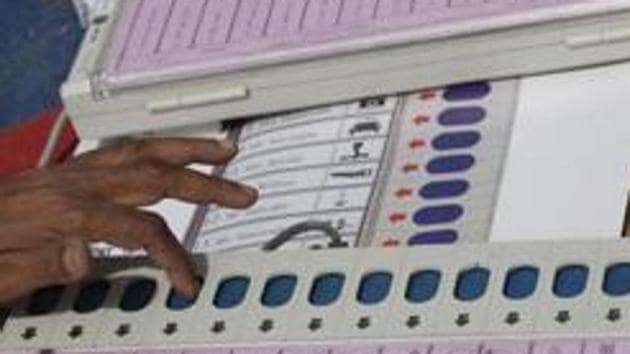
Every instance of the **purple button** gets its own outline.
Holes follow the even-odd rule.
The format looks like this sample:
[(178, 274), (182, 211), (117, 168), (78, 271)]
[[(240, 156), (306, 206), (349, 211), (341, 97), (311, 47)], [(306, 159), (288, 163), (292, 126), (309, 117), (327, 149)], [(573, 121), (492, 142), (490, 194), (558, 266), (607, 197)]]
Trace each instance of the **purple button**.
[(460, 149), (471, 148), (478, 144), (481, 140), (481, 133), (474, 131), (465, 131), (463, 132), (447, 133), (439, 135), (433, 139), (432, 144), (433, 148), (437, 150), (447, 150)]
[(436, 199), (452, 198), (461, 196), (465, 194), (469, 189), (470, 185), (466, 180), (450, 180), (448, 181), (441, 181), (433, 182), (429, 183), (422, 188), (419, 193), (422, 198), (431, 200)]
[(471, 155), (454, 155), (452, 156), (441, 157), (431, 160), (427, 165), (427, 171), (432, 174), (438, 174), (455, 173), (465, 171), (473, 167), (475, 163), (475, 158)]
[(480, 123), (486, 116), (486, 112), (483, 108), (479, 107), (462, 107), (458, 108), (452, 108), (445, 111), (440, 114), (438, 118), (439, 123), (444, 126), (453, 126), (472, 125)]
[(412, 246), (423, 245), (450, 244), (456, 242), (458, 238), (458, 233), (453, 230), (439, 230), (437, 231), (430, 231), (417, 234), (412, 237), (408, 240), (408, 245)]
[(481, 99), (487, 96), (491, 91), (490, 85), (486, 82), (476, 82), (472, 83), (468, 83), (451, 86), (446, 88), (444, 95), (444, 99), (448, 101), (457, 101), (468, 100)]
[(454, 204), (452, 205), (448, 205), (432, 207), (423, 208), (416, 212), (414, 216), (414, 222), (418, 225), (429, 225), (446, 223), (453, 222), (460, 218), (464, 214), (464, 209), (459, 205)]

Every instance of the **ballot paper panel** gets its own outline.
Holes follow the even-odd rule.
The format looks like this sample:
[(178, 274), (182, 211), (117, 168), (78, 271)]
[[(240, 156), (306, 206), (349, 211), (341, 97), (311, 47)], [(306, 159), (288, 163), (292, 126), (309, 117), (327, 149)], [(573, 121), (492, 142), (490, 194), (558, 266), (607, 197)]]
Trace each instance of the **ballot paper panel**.
[[(516, 80), (492, 83), (476, 82), (439, 89), (422, 90), (408, 95), (370, 98), (357, 102), (266, 118), (244, 124), (237, 139), (240, 155), (228, 165), (223, 176), (255, 186), (261, 191), (259, 201), (250, 209), (241, 211), (209, 206), (194, 239), (194, 250), (201, 252), (249, 250), (257, 249), (284, 230), (296, 224), (309, 221), (324, 222), (334, 227), (349, 245), (368, 245), (388, 247), (482, 241), (487, 234), (504, 153), (508, 140), (518, 89)], [(329, 239), (319, 231), (301, 233), (282, 248), (326, 248)]]

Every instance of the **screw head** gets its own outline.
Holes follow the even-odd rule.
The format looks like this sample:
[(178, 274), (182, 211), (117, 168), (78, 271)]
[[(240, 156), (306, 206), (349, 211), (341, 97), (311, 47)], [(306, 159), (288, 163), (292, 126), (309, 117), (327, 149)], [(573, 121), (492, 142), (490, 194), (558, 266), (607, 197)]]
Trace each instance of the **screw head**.
[(470, 322), (470, 318), (469, 314), (465, 313), (461, 314), (459, 314), (455, 322), (459, 327), (463, 327), (469, 324)]
[(36, 337), (37, 335), (37, 329), (34, 327), (27, 327), (21, 335), (21, 337), (25, 340), (30, 340)]
[(420, 316), (414, 315), (412, 316), (410, 316), (407, 321), (406, 324), (408, 328), (414, 328), (418, 327), (421, 323)]
[(131, 328), (129, 324), (121, 324), (115, 332), (116, 335), (120, 337), (124, 337), (128, 335), (131, 331)]
[(610, 322), (616, 322), (620, 320), (622, 316), (622, 313), (620, 308), (613, 308), (609, 310), (606, 317)]
[(261, 326), (260, 324), (259, 329), (263, 332), (268, 332), (272, 330), (274, 326), (273, 321), (269, 319), (265, 319), (267, 320), (262, 321)]
[(218, 334), (224, 332), (226, 327), (224, 321), (215, 321), (211, 329), (212, 332), (216, 334)]
[(83, 330), (82, 326), (80, 326), (76, 325), (72, 327), (68, 333), (68, 336), (73, 339), (77, 339), (79, 337), (83, 334)]
[(563, 310), (558, 312), (555, 318), (556, 322), (557, 322), (561, 324), (565, 324), (571, 321), (571, 315), (569, 311)]
[(93, 24), (98, 25), (104, 24), (105, 23), (109, 20), (109, 16), (105, 15), (100, 15), (92, 20)]
[(322, 319), (320, 318), (312, 318), (308, 326), (309, 329), (314, 332), (322, 328)]
[(365, 329), (369, 327), (371, 323), (370, 318), (368, 317), (361, 317), (357, 323), (357, 327), (360, 329)]
[(163, 333), (167, 335), (171, 335), (175, 334), (178, 330), (178, 328), (177, 324), (173, 322), (168, 322), (170, 323), (167, 323), (163, 330)]
[(518, 312), (515, 312), (513, 311), (508, 313), (505, 319), (505, 323), (509, 324), (510, 325), (514, 325), (520, 322), (520, 316)]

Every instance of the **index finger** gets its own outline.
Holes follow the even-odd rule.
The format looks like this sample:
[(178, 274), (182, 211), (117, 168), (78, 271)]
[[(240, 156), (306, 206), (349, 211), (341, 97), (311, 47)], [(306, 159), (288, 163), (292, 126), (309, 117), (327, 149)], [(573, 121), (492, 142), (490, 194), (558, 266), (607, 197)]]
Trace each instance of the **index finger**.
[(156, 160), (175, 165), (187, 165), (193, 163), (199, 163), (215, 165), (228, 163), (237, 154), (237, 148), (228, 142), (211, 139), (175, 138), (151, 138), (131, 141), (107, 147), (81, 155), (74, 160), (75, 163), (96, 167), (116, 166), (133, 163), (144, 160)]
[(64, 214), (47, 214), (43, 217), (33, 221), (35, 227), (54, 230), (51, 242), (69, 244), (69, 242), (106, 242), (114, 246), (130, 250), (145, 250), (150, 259), (166, 271), (178, 292), (192, 298), (196, 295), (197, 281), (193, 265), (188, 253), (179, 242), (164, 220), (158, 215), (136, 209), (136, 208), (113, 204), (102, 201), (88, 200), (79, 200), (64, 208)]

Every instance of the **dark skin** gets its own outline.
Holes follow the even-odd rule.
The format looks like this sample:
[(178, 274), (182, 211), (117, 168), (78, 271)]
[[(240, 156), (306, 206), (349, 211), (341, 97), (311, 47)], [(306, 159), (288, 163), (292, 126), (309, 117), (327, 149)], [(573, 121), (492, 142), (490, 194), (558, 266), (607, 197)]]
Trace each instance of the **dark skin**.
[(6, 303), (28, 294), (41, 287), (74, 283), (89, 277), (94, 269), (94, 262), (89, 253), (88, 246), (91, 242), (103, 241), (130, 250), (144, 249), (152, 261), (166, 272), (174, 287), (182, 294), (191, 298), (199, 291), (189, 255), (176, 239), (161, 216), (138, 209), (168, 198), (192, 203), (211, 204), (238, 209), (250, 207), (258, 199), (256, 190), (233, 181), (196, 172), (185, 167), (192, 163), (223, 166), (237, 154), (237, 149), (229, 144), (212, 140), (182, 139), (152, 139), (131, 142), (87, 153), (63, 164), (0, 180), (0, 303)]

